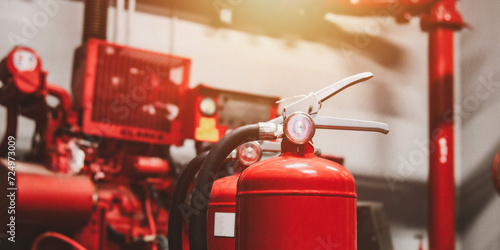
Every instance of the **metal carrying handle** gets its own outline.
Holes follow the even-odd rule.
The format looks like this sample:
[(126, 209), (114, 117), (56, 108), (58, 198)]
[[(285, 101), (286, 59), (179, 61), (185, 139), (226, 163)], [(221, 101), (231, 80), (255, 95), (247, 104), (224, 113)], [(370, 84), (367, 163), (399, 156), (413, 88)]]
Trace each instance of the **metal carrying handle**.
[(373, 74), (370, 72), (365, 72), (352, 76), (348, 77), (335, 83), (328, 86), (316, 92), (311, 93), (305, 97), (283, 108), (283, 115), (286, 117), (287, 114), (291, 114), (298, 111), (305, 112), (309, 114), (317, 113), (322, 102), (326, 101), (334, 95), (347, 88), (353, 85), (367, 80), (373, 77)]
[(311, 93), (297, 101), (284, 107), (283, 110), (282, 116), (276, 118), (268, 122), (280, 124), (285, 120), (283, 119), (295, 112), (304, 112), (310, 115), (315, 124), (316, 128), (325, 129), (357, 130), (360, 131), (369, 131), (378, 132), (386, 134), (389, 132), (389, 126), (384, 123), (370, 121), (341, 118), (320, 116), (317, 113), (321, 107), (322, 103), (341, 91), (356, 84), (367, 80), (373, 77), (372, 72), (364, 72), (344, 79), (328, 86), (316, 92)]
[(385, 134), (389, 133), (389, 127), (387, 124), (379, 122), (361, 120), (342, 118), (332, 117), (328, 117), (316, 115), (311, 115), (311, 117), (315, 123), (315, 128), (326, 129), (330, 129), (353, 130), (362, 131), (379, 132)]

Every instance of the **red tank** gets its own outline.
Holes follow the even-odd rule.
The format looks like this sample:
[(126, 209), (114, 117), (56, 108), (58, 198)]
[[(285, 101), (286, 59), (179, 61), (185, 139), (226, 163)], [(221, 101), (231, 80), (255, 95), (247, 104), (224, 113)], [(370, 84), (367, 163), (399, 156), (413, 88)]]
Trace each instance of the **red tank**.
[(235, 249), (235, 243), (234, 234), (235, 230), (236, 190), (237, 183), (240, 173), (219, 179), (214, 182), (209, 201), (207, 223), (207, 237), (208, 249), (219, 250), (231, 250)]
[(296, 145), (284, 142), (283, 154), (278, 157), (259, 162), (251, 166), (242, 173), (237, 183), (236, 232), (236, 249), (356, 249), (356, 202), (355, 181), (351, 173), (342, 166), (334, 162), (314, 156), (312, 144)]
[(262, 155), (262, 149), (259, 143), (252, 141), (239, 146), (237, 150), (237, 160), (235, 163), (235, 173), (234, 175), (221, 178), (215, 181), (212, 188), (209, 201), (207, 223), (207, 237), (208, 249), (221, 250), (233, 250), (235, 247), (235, 223), (236, 201), (236, 189), (238, 179), (241, 173), (246, 167), (259, 161)]

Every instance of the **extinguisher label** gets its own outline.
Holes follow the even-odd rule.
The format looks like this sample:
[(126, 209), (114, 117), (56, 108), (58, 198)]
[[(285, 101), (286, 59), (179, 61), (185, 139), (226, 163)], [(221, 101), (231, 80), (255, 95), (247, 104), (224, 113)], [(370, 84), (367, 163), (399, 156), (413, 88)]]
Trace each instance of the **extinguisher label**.
[(219, 237), (233, 237), (234, 239), (235, 231), (235, 213), (221, 212), (217, 212), (215, 213), (214, 224), (214, 236)]

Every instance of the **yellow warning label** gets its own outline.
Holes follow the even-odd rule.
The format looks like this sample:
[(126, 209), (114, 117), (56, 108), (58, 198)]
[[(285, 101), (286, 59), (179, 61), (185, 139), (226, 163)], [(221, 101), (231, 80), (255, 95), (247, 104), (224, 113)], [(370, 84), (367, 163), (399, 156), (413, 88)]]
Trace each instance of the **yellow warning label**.
[(195, 139), (201, 141), (215, 142), (219, 140), (219, 132), (217, 128), (216, 127), (216, 120), (213, 118), (201, 117), (199, 121), (199, 126), (196, 128), (195, 133)]

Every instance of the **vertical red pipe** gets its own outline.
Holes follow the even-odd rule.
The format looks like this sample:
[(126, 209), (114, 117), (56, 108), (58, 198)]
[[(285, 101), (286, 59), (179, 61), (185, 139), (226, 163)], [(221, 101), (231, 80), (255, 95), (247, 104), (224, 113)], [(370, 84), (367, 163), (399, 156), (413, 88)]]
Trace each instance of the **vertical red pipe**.
[(429, 148), (429, 174), (428, 191), (429, 225), (429, 250), (455, 250), (455, 191), (454, 168), (454, 123), (453, 102), (454, 48), (453, 37), (454, 31), (459, 29), (462, 25), (462, 18), (455, 8), (455, 0), (443, 0), (436, 3), (432, 8), (430, 13), (422, 18), (422, 27), (429, 32), (429, 135), (430, 139)]
[(453, 30), (438, 28), (429, 32), (429, 130), (430, 134), (429, 159), (429, 181), (428, 185), (429, 199), (429, 249), (434, 250), (453, 250), (455, 239), (455, 193), (454, 170), (454, 141), (453, 116)]

